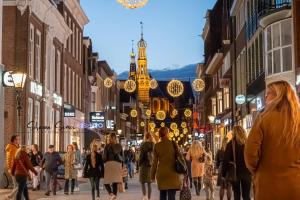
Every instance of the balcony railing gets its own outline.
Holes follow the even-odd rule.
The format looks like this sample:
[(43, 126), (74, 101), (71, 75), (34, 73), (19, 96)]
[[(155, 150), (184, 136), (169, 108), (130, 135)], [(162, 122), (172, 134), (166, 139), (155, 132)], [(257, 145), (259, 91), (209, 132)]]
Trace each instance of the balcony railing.
[(259, 18), (260, 18), (278, 11), (285, 9), (289, 9), (291, 8), (292, 0), (261, 0), (259, 6)]

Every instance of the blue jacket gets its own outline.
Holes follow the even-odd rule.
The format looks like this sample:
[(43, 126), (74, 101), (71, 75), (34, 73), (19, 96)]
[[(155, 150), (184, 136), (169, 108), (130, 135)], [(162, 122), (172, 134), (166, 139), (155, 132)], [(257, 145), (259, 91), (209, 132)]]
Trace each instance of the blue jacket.
[(43, 158), (42, 163), (44, 167), (47, 172), (56, 172), (58, 170), (58, 166), (62, 164), (62, 160), (58, 152), (54, 152), (52, 153), (46, 152)]

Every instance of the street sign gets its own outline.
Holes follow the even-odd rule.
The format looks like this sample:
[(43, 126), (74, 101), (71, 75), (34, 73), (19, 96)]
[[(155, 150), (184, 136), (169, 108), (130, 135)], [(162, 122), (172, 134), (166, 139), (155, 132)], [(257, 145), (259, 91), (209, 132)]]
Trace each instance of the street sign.
[(64, 117), (75, 117), (75, 112), (76, 114), (75, 110), (75, 107), (72, 105), (68, 104), (64, 104)]

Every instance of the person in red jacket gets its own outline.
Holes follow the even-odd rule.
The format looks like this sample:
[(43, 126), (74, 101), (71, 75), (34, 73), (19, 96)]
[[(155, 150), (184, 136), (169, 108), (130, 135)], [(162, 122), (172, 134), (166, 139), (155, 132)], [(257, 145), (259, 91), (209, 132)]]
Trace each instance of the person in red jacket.
[(21, 146), (23, 147), (19, 148), (16, 154), (12, 168), (12, 173), (15, 177), (16, 181), (18, 184), (18, 189), (16, 197), (16, 200), (20, 200), (22, 199), (22, 195), (24, 195), (25, 200), (29, 200), (29, 197), (27, 185), (27, 178), (30, 177), (29, 172), (29, 170), (33, 172), (36, 176), (37, 174), (37, 172), (32, 165), (28, 155), (26, 151), (26, 146)]

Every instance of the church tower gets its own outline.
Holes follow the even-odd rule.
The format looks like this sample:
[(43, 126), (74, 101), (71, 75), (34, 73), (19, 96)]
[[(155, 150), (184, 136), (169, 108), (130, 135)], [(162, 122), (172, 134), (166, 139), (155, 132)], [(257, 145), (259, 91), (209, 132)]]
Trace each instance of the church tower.
[(133, 47), (133, 39), (132, 41), (132, 51), (130, 55), (131, 59), (130, 64), (129, 79), (135, 81), (136, 81), (137, 77), (136, 76), (136, 66), (135, 55)]
[(149, 96), (150, 87), (149, 85), (150, 81), (150, 77), (148, 73), (147, 66), (147, 59), (146, 52), (147, 44), (143, 38), (143, 24), (141, 21), (141, 39), (138, 43), (138, 64), (137, 77), (138, 89), (138, 93), (139, 101), (140, 101), (145, 104), (149, 104), (150, 101)]

